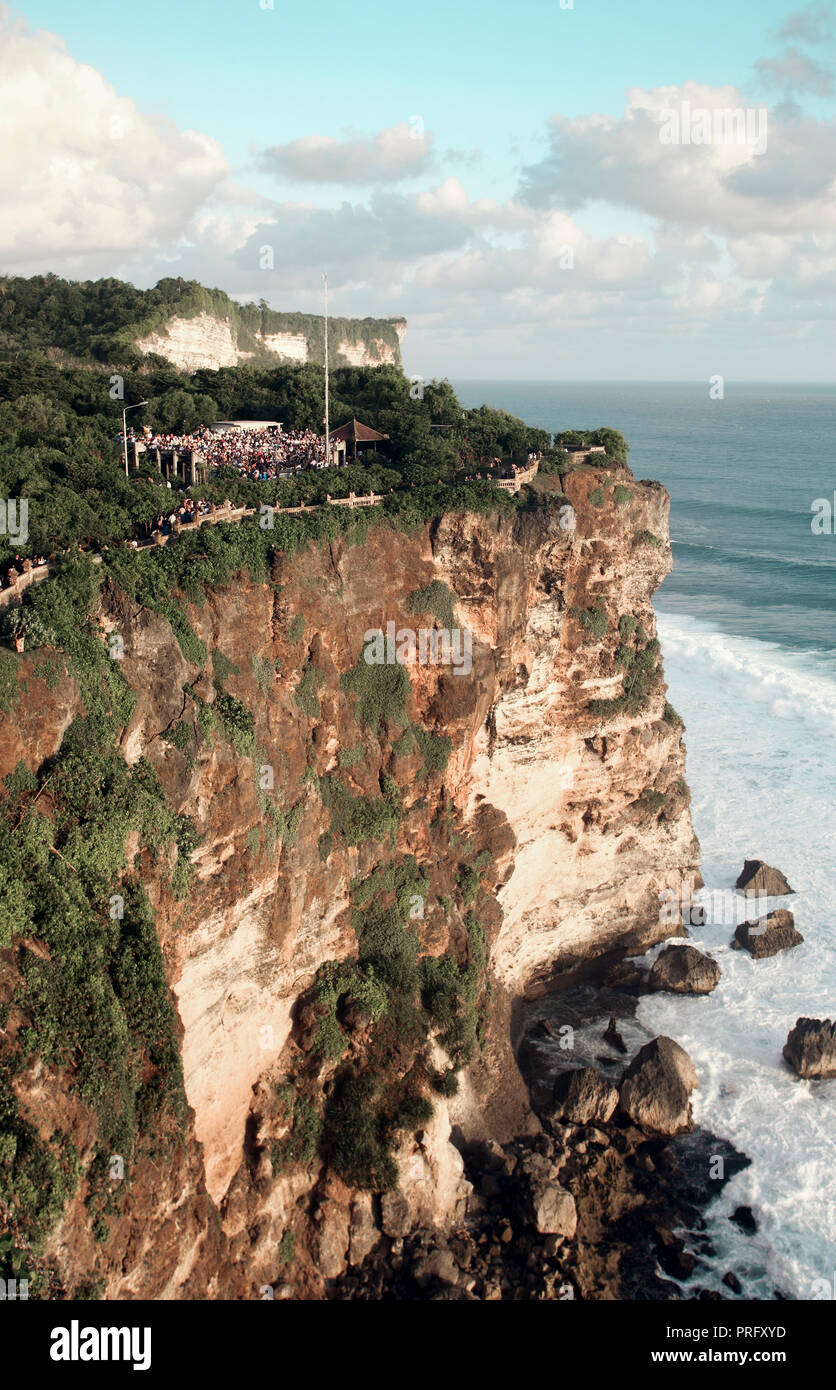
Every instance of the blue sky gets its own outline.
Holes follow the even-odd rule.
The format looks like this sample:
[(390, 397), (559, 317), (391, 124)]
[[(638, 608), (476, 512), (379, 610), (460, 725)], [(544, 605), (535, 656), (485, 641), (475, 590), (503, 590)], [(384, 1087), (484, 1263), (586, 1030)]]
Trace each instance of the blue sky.
[(789, 12), (784, 0), (766, 0), (730, 5), (727, 0), (705, 0), (699, 5), (673, 5), (667, 0), (577, 0), (573, 10), (561, 10), (558, 0), (421, 0), (420, 5), (395, 5), (389, 0), (276, 1), (274, 10), (261, 10), (256, 0), (145, 0), (136, 9), (110, 0), (30, 0), (18, 8), (31, 24), (61, 34), (76, 57), (93, 65), (142, 107), (166, 113), (179, 125), (214, 134), (239, 168), (248, 165), (250, 148), (320, 133), (388, 128), (418, 113), (445, 147), (482, 155), (471, 179), (478, 192), (506, 197), (513, 192), (520, 158), (537, 158), (550, 114), (620, 113), (627, 86), (652, 87), (691, 80), (745, 88), (753, 82), (753, 61), (768, 50), (771, 36)]
[[(101, 0), (28, 0), (11, 10), (13, 79), (23, 71), (50, 96), (19, 141), (27, 159), (21, 226), (0, 253), (1, 268), (26, 273), (47, 269), (74, 276), (118, 274), (142, 284), (176, 272), (285, 308), (316, 308), (320, 270), (328, 263), (336, 312), (406, 315), (406, 362), (415, 372), (481, 376), (680, 376), (726, 369), (730, 377), (824, 379), (831, 375), (836, 266), (833, 148), (833, 7), (827, 3), (793, 6), (774, 0), (705, 0), (700, 6), (670, 5), (669, 0), (578, 0), (567, 10), (556, 0), (460, 0), (400, 6), (365, 0), (262, 6), (258, 0), (144, 0), (138, 8)], [(721, 151), (660, 150), (656, 131), (661, 107), (769, 107), (770, 141), (764, 156), (727, 161)], [(127, 111), (128, 136), (115, 151), (111, 127)], [(559, 271), (559, 248), (569, 245), (575, 257), (571, 275)], [(258, 264), (262, 246), (271, 246), (275, 265), (268, 275)], [(7, 115), (22, 123), (28, 115), (12, 92)], [(40, 159), (44, 207), (38, 212), (34, 164)], [(22, 186), (12, 158), (7, 177), (12, 196)], [(59, 60), (49, 33), (66, 45)]]

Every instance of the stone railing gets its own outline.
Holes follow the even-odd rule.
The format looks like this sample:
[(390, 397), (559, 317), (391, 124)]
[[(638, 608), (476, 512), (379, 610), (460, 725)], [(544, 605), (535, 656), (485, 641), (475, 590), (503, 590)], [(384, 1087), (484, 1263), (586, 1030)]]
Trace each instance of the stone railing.
[(337, 506), (346, 506), (353, 509), (354, 508), (364, 506), (373, 506), (378, 504), (384, 500), (387, 494), (376, 495), (372, 492), (362, 495), (356, 495), (351, 491), (348, 498), (332, 498), (330, 494), (326, 495), (327, 503)]
[(47, 562), (42, 565), (32, 567), (23, 570), (8, 588), (0, 591), (0, 608), (9, 608), (20, 602), (24, 591), (31, 585), (42, 582), (54, 572), (56, 565), (52, 562)]
[(538, 472), (539, 466), (539, 460), (535, 459), (529, 467), (516, 473), (512, 478), (502, 479), (497, 479), (496, 484), (499, 489), (515, 494), (519, 491), (521, 487), (531, 482)]

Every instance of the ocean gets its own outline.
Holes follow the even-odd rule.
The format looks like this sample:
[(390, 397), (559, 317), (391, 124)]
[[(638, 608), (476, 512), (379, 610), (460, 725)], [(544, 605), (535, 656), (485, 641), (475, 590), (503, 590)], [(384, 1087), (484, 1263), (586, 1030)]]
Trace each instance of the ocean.
[[(654, 598), (670, 700), (684, 719), (693, 820), (702, 848), (706, 892), (715, 896), (705, 927), (690, 927), (690, 941), (714, 955), (723, 970), (718, 988), (709, 997), (648, 996), (640, 1001), (637, 1019), (652, 1032), (672, 1035), (692, 1055), (700, 1079), (694, 1118), (750, 1156), (752, 1165), (732, 1178), (710, 1210), (708, 1226), (717, 1255), (691, 1282), (718, 1287), (723, 1271), (734, 1269), (748, 1298), (836, 1299), (836, 1081), (802, 1082), (786, 1067), (780, 1050), (799, 1015), (836, 1018), (836, 896), (832, 863), (836, 842), (836, 535), (812, 532), (815, 499), (836, 500), (836, 386), (725, 384), (725, 399), (712, 400), (707, 382), (686, 384), (453, 381), (462, 403), (498, 405), (544, 429), (615, 427), (631, 445), (630, 464), (636, 477), (661, 480), (670, 493), (674, 569)], [(768, 904), (791, 907), (805, 944), (761, 962), (728, 948), (736, 920), (730, 895), (745, 858), (762, 858), (784, 871), (797, 895)], [(744, 1236), (727, 1218), (740, 1203), (752, 1207), (759, 1227), (755, 1236)]]

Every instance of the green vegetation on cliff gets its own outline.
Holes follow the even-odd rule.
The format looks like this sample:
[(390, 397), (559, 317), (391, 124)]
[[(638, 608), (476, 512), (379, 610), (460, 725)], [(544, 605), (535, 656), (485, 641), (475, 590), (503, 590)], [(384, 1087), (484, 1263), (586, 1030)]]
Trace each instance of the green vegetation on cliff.
[[(188, 890), (190, 856), (198, 841), (193, 823), (171, 810), (150, 764), (142, 757), (129, 768), (115, 742), (130, 717), (135, 698), (96, 629), (91, 614), (101, 573), (84, 557), (69, 562), (58, 580), (31, 594), (31, 607), (51, 629), (82, 696), (85, 712), (69, 725), (57, 755), (32, 775), (22, 764), (7, 778), (0, 810), (0, 947), (15, 946), (18, 982), (2, 994), (3, 1070), (9, 1076), (35, 1061), (65, 1076), (67, 1089), (96, 1113), (97, 1155), (120, 1157), (127, 1171), (137, 1145), (152, 1147), (178, 1131), (185, 1106), (176, 1026), (152, 909), (139, 878), (139, 864), (158, 865), (176, 897)], [(60, 1132), (42, 1140), (19, 1113), (14, 1093), (8, 1085), (0, 1097), (0, 1196), (21, 1239), (37, 1249), (81, 1175), (78, 1159)], [(125, 860), (128, 837), (136, 844), (132, 866)]]

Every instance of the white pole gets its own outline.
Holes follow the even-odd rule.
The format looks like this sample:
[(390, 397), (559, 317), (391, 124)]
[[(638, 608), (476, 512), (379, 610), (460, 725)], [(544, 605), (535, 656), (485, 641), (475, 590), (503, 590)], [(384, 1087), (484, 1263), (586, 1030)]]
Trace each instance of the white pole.
[(133, 405), (128, 405), (123, 408), (123, 438), (124, 456), (125, 476), (129, 477), (128, 466), (127, 436), (126, 429), (126, 419), (127, 411), (141, 407), (149, 403), (147, 400), (143, 400)]
[(329, 415), (329, 364), (328, 341), (328, 285), (327, 272), (322, 276), (324, 284), (324, 315), (325, 337), (324, 358), (325, 380), (325, 457), (326, 467), (330, 465), (330, 438)]

